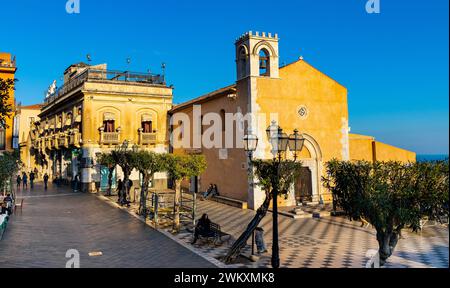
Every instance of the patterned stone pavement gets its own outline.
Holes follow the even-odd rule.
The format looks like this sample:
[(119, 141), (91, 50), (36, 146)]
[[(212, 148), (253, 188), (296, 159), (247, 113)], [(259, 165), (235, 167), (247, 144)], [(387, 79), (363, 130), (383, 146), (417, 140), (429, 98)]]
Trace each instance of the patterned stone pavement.
[[(279, 235), (281, 267), (290, 268), (363, 268), (367, 262), (366, 252), (370, 249), (378, 249), (378, 244), (375, 237), (375, 229), (360, 227), (360, 222), (353, 222), (341, 217), (326, 217), (319, 219), (310, 218), (304, 219), (293, 219), (279, 215)], [(385, 267), (393, 268), (408, 267), (449, 267), (449, 234), (448, 226), (427, 226), (420, 234), (405, 232), (396, 249), (394, 254), (389, 260)], [(199, 201), (198, 208), (198, 214), (207, 213), (212, 221), (221, 225), (222, 231), (226, 232), (237, 238), (246, 227), (253, 215), (253, 211), (239, 209), (211, 201)], [(268, 213), (261, 225), (265, 231), (266, 244), (269, 252), (261, 257), (258, 262), (242, 265), (248, 267), (270, 267), (270, 260), (272, 240), (272, 214)], [(212, 247), (208, 245), (195, 245), (198, 250), (212, 257), (223, 256), (233, 241), (229, 241), (218, 247)], [(188, 244), (191, 239), (191, 234), (185, 233), (178, 236), (179, 240)], [(244, 252), (248, 256), (251, 250), (248, 244)]]
[[(67, 260), (65, 256), (67, 249), (77, 249), (80, 254), (80, 267), (175, 267), (179, 268), (190, 267), (215, 267), (213, 264), (144, 224), (128, 214), (116, 209), (112, 209), (108, 204), (91, 195), (75, 193), (63, 188), (59, 189), (51, 187), (46, 193), (41, 187), (38, 183), (33, 191), (18, 192), (19, 198), (25, 197), (23, 210), (12, 217), (0, 245), (0, 267), (47, 267), (64, 268)], [(103, 256), (89, 257), (87, 253), (101, 251)]]

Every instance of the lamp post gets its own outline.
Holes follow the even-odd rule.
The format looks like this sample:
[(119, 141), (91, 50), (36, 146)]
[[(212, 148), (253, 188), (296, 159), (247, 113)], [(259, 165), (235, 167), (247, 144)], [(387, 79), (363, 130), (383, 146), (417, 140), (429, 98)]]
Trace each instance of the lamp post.
[[(283, 132), (282, 128), (277, 125), (273, 120), (271, 124), (266, 130), (268, 140), (272, 147), (273, 163), (275, 166), (277, 173), (272, 182), (273, 196), (273, 232), (272, 255), (271, 263), (273, 268), (279, 268), (280, 264), (279, 253), (278, 230), (278, 202), (277, 202), (280, 186), (279, 188), (280, 176), (280, 167), (282, 163), (283, 155), (287, 152), (288, 148), (293, 154), (294, 161), (297, 161), (297, 152), (301, 151), (304, 143), (304, 139), (297, 129), (293, 130), (293, 134), (289, 135)], [(256, 149), (258, 144), (258, 139), (256, 135), (249, 134), (244, 137), (244, 149), (248, 154), (251, 164), (253, 153)], [(249, 175), (253, 175), (253, 171), (249, 167)]]
[[(244, 136), (243, 141), (244, 139), (244, 150), (247, 152), (249, 160), (248, 164), (249, 190), (252, 188), (253, 184), (253, 167), (252, 163), (253, 155), (254, 151), (256, 151), (258, 143), (258, 138), (257, 136), (250, 133), (250, 134)], [(254, 248), (255, 236), (253, 231), (252, 236), (252, 250), (251, 255), (254, 255)]]

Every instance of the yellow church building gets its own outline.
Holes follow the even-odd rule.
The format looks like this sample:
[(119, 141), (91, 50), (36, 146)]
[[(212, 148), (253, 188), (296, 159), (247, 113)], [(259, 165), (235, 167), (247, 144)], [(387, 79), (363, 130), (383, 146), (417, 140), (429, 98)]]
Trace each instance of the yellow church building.
[[(266, 136), (266, 129), (273, 121), (289, 134), (295, 129), (299, 130), (305, 141), (299, 159), (303, 165), (301, 173), (287, 199), (280, 199), (280, 205), (295, 206), (299, 201), (316, 202), (320, 200), (331, 201), (331, 195), (321, 186), (321, 178), (325, 172), (325, 163), (334, 158), (341, 160), (388, 160), (415, 161), (415, 153), (375, 141), (374, 137), (358, 135), (349, 133), (347, 91), (345, 87), (301, 58), (297, 61), (283, 67), (279, 67), (279, 39), (277, 34), (247, 32), (235, 41), (237, 79), (236, 83), (174, 107), (170, 112), (172, 127), (172, 152), (180, 154), (204, 154), (209, 165), (199, 180), (201, 191), (205, 191), (211, 183), (217, 185), (220, 194), (225, 201), (252, 209), (257, 209), (263, 202), (265, 194), (248, 175), (248, 157), (241, 144), (243, 135), (250, 134), (258, 135), (259, 143), (253, 157), (259, 159), (272, 159), (271, 148)], [(223, 123), (219, 133), (209, 135), (209, 130), (214, 124), (215, 119)], [(205, 132), (207, 142), (211, 141), (218, 145), (205, 147)], [(245, 119), (235, 115), (253, 115)], [(213, 117), (219, 114), (220, 120)], [(229, 135), (235, 136), (230, 141)], [(234, 121), (232, 125), (227, 119)]]

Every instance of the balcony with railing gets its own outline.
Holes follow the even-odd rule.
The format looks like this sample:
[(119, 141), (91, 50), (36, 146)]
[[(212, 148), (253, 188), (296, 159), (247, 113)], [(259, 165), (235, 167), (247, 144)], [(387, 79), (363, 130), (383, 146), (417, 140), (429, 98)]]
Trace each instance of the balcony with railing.
[(64, 134), (60, 134), (60, 135), (58, 139), (58, 144), (59, 148), (68, 148), (68, 140), (66, 135)]
[(79, 148), (81, 145), (80, 141), (81, 139), (81, 133), (80, 133), (76, 131), (75, 132), (71, 132), (69, 136), (69, 145)]
[(2, 59), (0, 59), (0, 68), (16, 68), (16, 63), (15, 56), (12, 60)]
[(106, 82), (114, 84), (115, 83), (134, 83), (154, 85), (166, 85), (164, 75), (147, 73), (143, 73), (124, 71), (103, 70), (97, 69), (89, 68), (82, 72), (68, 81), (62, 86), (55, 89), (51, 95), (47, 95), (49, 91), (44, 92), (46, 104), (50, 104), (60, 97), (70, 92), (81, 85), (86, 82)]
[(139, 144), (142, 145), (153, 145), (157, 143), (157, 134), (156, 132), (152, 133), (146, 133), (141, 130), (143, 129), (139, 129)]
[(53, 135), (51, 139), (51, 148), (54, 149), (59, 149), (59, 147), (58, 136), (54, 135)]
[(51, 137), (46, 137), (45, 142), (45, 148), (51, 150), (52, 148), (52, 142), (53, 142)]
[(118, 131), (116, 132), (104, 132), (104, 127), (102, 127), (99, 129), (100, 133), (100, 141), (99, 141), (101, 145), (116, 145), (120, 143), (120, 128), (116, 130)]

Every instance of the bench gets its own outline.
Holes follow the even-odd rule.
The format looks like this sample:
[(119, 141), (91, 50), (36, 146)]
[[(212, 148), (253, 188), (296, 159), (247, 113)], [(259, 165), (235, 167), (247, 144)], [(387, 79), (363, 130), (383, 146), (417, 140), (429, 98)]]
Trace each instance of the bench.
[(199, 237), (199, 239), (206, 239), (208, 243), (210, 243), (216, 246), (220, 245), (224, 242), (222, 239), (222, 237), (226, 236), (230, 236), (231, 238), (231, 235), (223, 232), (222, 233), (220, 225), (212, 222), (210, 222), (210, 231), (213, 232), (209, 235), (204, 235), (200, 234)]

